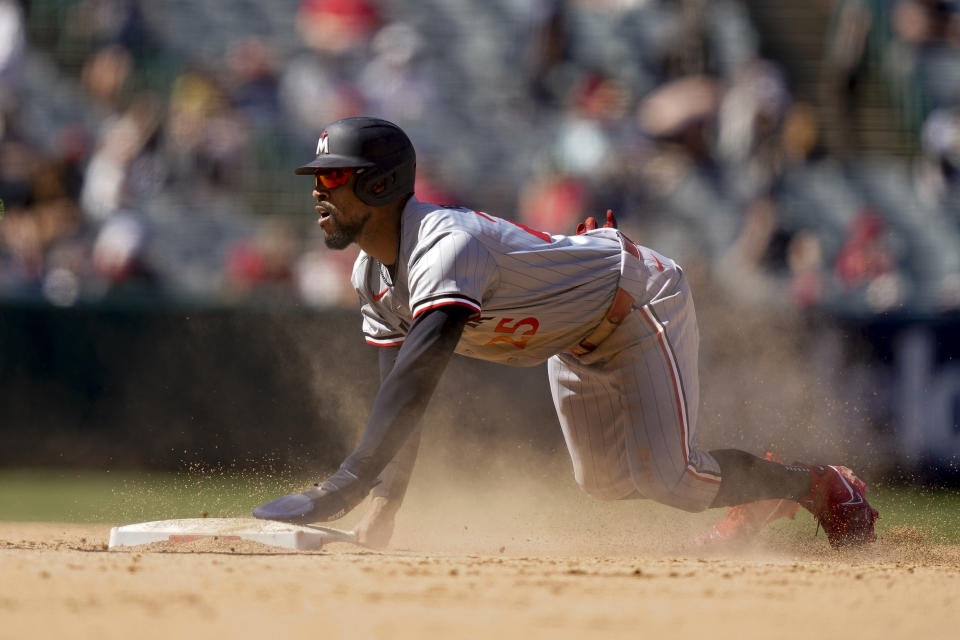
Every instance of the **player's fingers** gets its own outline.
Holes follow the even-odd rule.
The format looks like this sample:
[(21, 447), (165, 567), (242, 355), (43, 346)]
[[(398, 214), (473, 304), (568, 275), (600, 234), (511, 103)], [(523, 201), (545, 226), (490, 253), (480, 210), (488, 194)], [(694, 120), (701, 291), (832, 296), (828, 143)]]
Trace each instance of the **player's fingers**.
[(617, 228), (617, 224), (615, 218), (613, 214), (612, 209), (608, 209), (606, 212), (606, 223), (603, 227), (610, 228)]
[(584, 224), (587, 230), (594, 230), (598, 227), (596, 221), (592, 216), (587, 218)]
[(581, 235), (585, 233), (587, 229), (586, 228), (585, 224), (581, 222), (577, 224), (576, 231), (576, 235)]

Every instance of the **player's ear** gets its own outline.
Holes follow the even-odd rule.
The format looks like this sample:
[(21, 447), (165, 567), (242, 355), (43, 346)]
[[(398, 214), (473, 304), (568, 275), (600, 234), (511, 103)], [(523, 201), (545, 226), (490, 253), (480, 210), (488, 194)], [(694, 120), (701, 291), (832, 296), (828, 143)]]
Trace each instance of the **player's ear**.
[(371, 192), (375, 195), (379, 195), (383, 193), (386, 188), (387, 184), (387, 178), (383, 178), (372, 185)]

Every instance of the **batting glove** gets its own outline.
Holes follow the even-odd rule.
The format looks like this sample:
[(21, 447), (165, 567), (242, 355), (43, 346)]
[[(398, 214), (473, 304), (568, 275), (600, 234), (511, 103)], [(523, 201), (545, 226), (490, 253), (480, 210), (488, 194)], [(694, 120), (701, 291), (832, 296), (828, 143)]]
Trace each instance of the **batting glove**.
[(253, 514), (256, 518), (303, 524), (307, 523), (324, 522), (339, 519), (354, 508), (362, 501), (369, 489), (363, 489), (355, 475), (344, 469), (340, 469), (325, 481), (304, 492), (285, 496), (255, 508)]
[[(587, 218), (585, 222), (578, 223), (575, 234), (580, 235), (597, 228), (597, 222), (592, 216)], [(602, 226), (605, 228), (618, 228), (612, 210), (608, 209), (606, 212), (606, 223)]]

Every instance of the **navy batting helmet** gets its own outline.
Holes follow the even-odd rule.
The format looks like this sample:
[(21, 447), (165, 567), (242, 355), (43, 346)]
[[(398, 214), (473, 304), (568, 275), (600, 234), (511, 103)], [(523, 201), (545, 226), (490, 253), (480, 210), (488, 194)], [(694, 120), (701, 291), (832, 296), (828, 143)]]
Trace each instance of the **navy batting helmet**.
[[(369, 117), (352, 117), (339, 120), (327, 126), (318, 141), (316, 158), (311, 162), (294, 170), (297, 175), (313, 175), (318, 169), (333, 168), (353, 168), (358, 171), (354, 191), (360, 200), (372, 206), (380, 206), (413, 193), (416, 163), (415, 151), (407, 135), (396, 125), (385, 120)], [(383, 186), (377, 184), (385, 178)]]

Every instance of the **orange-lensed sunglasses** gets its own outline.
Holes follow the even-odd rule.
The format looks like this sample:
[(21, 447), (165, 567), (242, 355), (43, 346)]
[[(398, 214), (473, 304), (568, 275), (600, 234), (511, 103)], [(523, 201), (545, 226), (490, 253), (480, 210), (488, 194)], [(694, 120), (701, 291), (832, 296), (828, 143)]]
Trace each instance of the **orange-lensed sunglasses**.
[(333, 189), (346, 183), (350, 177), (355, 172), (355, 168), (339, 168), (335, 169), (322, 169), (315, 172), (315, 186), (318, 190), (322, 187), (326, 189)]

